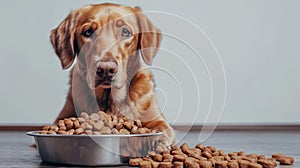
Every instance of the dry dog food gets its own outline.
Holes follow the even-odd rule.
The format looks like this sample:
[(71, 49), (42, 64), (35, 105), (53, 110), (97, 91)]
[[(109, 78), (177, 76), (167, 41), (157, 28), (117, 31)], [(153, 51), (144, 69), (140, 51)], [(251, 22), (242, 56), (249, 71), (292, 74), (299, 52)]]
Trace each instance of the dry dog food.
[(273, 154), (272, 157), (273, 158), (277, 161), (281, 163), (279, 164), (286, 165), (290, 165), (294, 163), (294, 158), (292, 157), (288, 157), (282, 154)]
[[(48, 125), (44, 126), (42, 130), (38, 132), (41, 134), (65, 134), (74, 135), (72, 134), (79, 135), (91, 135), (114, 134), (119, 134), (123, 135), (134, 134), (139, 134), (156, 133), (157, 131), (153, 129), (153, 130), (142, 126), (142, 122), (139, 120), (132, 120), (122, 116), (111, 115), (101, 111), (97, 113), (93, 113), (90, 115), (85, 112), (82, 112), (79, 118), (72, 117), (63, 119), (58, 121), (56, 125)], [(150, 164), (144, 163), (146, 166)]]
[(218, 150), (211, 146), (204, 146), (198, 143), (195, 148), (191, 148), (185, 143), (180, 146), (172, 146), (170, 149), (158, 152), (153, 151), (149, 152), (147, 157), (141, 158), (133, 158), (129, 160), (129, 165), (134, 166), (138, 166), (142, 168), (150, 167), (155, 168), (205, 168), (274, 168), (278, 165), (276, 161), (278, 161), (283, 165), (290, 165), (294, 163), (294, 157), (288, 157), (282, 154), (273, 154), (272, 158), (268, 158), (263, 155), (251, 154), (247, 154), (243, 151), (237, 152), (233, 152), (225, 154), (223, 150)]

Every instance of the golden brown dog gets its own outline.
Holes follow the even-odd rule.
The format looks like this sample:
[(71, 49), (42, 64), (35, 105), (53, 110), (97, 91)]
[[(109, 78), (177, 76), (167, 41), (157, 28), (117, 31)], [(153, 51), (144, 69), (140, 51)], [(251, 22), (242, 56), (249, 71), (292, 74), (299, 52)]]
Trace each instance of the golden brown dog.
[(157, 29), (141, 11), (139, 7), (134, 8), (113, 4), (100, 4), (87, 6), (73, 11), (63, 20), (57, 28), (51, 31), (51, 41), (56, 53), (60, 59), (63, 69), (69, 68), (75, 62), (70, 74), (70, 87), (66, 102), (56, 121), (66, 117), (77, 116), (76, 112), (80, 112), (85, 111), (89, 113), (96, 112), (100, 110), (116, 114), (122, 114), (130, 118), (137, 118), (141, 120), (146, 127), (157, 129), (164, 132), (168, 140), (169, 145), (175, 141), (173, 130), (165, 120), (157, 103), (154, 91), (154, 83), (151, 71), (145, 68), (145, 63), (150, 65), (159, 48), (162, 36), (159, 29)]

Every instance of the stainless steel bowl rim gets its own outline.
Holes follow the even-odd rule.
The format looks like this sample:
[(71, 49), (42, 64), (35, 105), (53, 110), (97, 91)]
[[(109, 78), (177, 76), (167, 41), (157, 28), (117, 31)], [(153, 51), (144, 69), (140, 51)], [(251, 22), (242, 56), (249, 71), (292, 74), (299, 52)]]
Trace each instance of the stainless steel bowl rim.
[(30, 136), (41, 137), (70, 137), (83, 138), (90, 137), (101, 138), (99, 137), (106, 138), (113, 138), (130, 137), (145, 137), (154, 136), (163, 135), (163, 133), (162, 132), (154, 133), (142, 134), (138, 134), (120, 135), (113, 134), (101, 135), (77, 135), (59, 134), (39, 134), (39, 131), (30, 131), (26, 133), (26, 134)]

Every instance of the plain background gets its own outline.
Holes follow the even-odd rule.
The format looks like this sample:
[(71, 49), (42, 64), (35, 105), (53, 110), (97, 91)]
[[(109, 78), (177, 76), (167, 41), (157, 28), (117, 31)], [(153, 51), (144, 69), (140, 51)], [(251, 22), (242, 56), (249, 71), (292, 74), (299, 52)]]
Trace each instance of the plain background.
[[(203, 30), (217, 49), (224, 66), (227, 82), (227, 98), (224, 112), (221, 119), (220, 124), (300, 124), (300, 81), (299, 77), (300, 67), (300, 32), (299, 11), (300, 1), (294, 0), (252, 0), (242, 1), (238, 0), (216, 1), (164, 1), (155, 0), (151, 1), (111, 1), (113, 2), (131, 6), (139, 6), (145, 11), (156, 11), (172, 13), (188, 20)], [(88, 4), (106, 2), (104, 1), (80, 1), (56, 0), (50, 1), (28, 0), (1, 0), (0, 5), (0, 18), (1, 22), (0, 41), (0, 104), (1, 110), (0, 125), (35, 125), (53, 122), (63, 106), (68, 88), (68, 71), (63, 71), (50, 43), (49, 36), (50, 30), (56, 27), (67, 15), (71, 9), (75, 9)], [(180, 42), (169, 37), (164, 37), (162, 44), (162, 49), (156, 57), (153, 64), (156, 81), (158, 98), (167, 119), (170, 123), (181, 125), (186, 124), (203, 124), (208, 112), (211, 96), (209, 79), (203, 64), (192, 56), (191, 49)], [(170, 25), (170, 28), (185, 33), (190, 33), (179, 25)], [(159, 18), (150, 18), (155, 23), (168, 22)], [(196, 93), (199, 88), (200, 99)]]

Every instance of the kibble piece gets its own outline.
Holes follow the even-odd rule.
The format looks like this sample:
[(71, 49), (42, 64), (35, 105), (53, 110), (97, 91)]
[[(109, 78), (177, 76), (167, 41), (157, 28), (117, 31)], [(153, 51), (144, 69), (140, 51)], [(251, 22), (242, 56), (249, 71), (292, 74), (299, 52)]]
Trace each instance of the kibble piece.
[(93, 135), (93, 131), (91, 130), (85, 130), (85, 133), (88, 135)]
[(213, 152), (209, 149), (211, 148), (205, 147), (204, 147), (202, 151), (203, 152), (207, 151), (207, 152), (211, 153)]
[(277, 154), (272, 154), (272, 158), (276, 159), (278, 161), (282, 158), (286, 157), (284, 156), (286, 155), (279, 153), (275, 153)]
[(85, 119), (89, 119), (89, 115), (85, 112), (82, 112), (80, 115), (81, 117)]
[(67, 134), (67, 132), (62, 130), (60, 130), (56, 133), (61, 134)]
[(158, 132), (156, 129), (154, 129), (149, 133), (154, 134)]
[(74, 121), (78, 118), (74, 117), (71, 117), (69, 119), (72, 121)]
[(131, 130), (131, 133), (136, 134), (138, 129), (139, 128), (135, 125), (134, 125)]
[(239, 168), (239, 163), (236, 161), (232, 160), (227, 162), (229, 163), (227, 164), (228, 168)]
[(184, 166), (183, 162), (179, 162), (177, 161), (173, 163), (173, 167), (171, 168), (183, 168)]
[(59, 120), (58, 124), (57, 122), (58, 127), (66, 127), (64, 121), (63, 120)]
[(294, 163), (294, 158), (292, 157), (283, 157), (285, 158), (281, 158), (279, 161), (281, 165), (290, 165)]
[(211, 163), (214, 168), (216, 161), (217, 160), (215, 160), (211, 158), (211, 159), (208, 160), (211, 162)]
[(128, 121), (124, 122), (123, 126), (127, 129), (130, 130), (133, 128), (134, 124), (131, 122)]
[(92, 113), (89, 117), (92, 121), (96, 121), (100, 119), (100, 116), (96, 113)]
[(225, 155), (224, 158), (224, 160), (228, 161), (232, 159), (227, 155)]
[(202, 157), (198, 159), (200, 160), (198, 161), (207, 161), (208, 159), (204, 157)]
[(75, 120), (73, 123), (75, 129), (77, 129), (81, 127), (79, 120)]
[(159, 167), (160, 168), (172, 168), (173, 164), (170, 162), (160, 162)]
[(256, 162), (258, 159), (258, 155), (254, 154), (249, 154), (245, 156), (252, 159), (254, 159)]
[(172, 146), (171, 147), (171, 151), (174, 150), (181, 150), (179, 146), (175, 145), (174, 145)]
[(176, 161), (183, 162), (184, 161), (186, 157), (184, 155), (180, 154), (178, 155), (174, 155), (174, 161)]
[(100, 121), (95, 122), (93, 125), (94, 129), (100, 131), (104, 126), (104, 122), (99, 120)]
[(263, 155), (258, 155), (257, 157), (258, 161), (260, 159), (265, 159), (265, 156)]
[(125, 135), (129, 135), (130, 133), (128, 130), (123, 128), (124, 129), (120, 129), (119, 132), (120, 134)]
[(216, 161), (215, 164), (215, 168), (227, 168), (227, 161)]
[(248, 164), (249, 162), (245, 160), (238, 160), (239, 166), (241, 168), (248, 168)]
[(81, 134), (85, 131), (84, 130), (81, 126), (80, 128), (76, 129), (74, 133), (77, 134)]
[(73, 129), (69, 129), (71, 130), (66, 131), (67, 134), (72, 135), (74, 134), (75, 130)]
[(196, 159), (188, 157), (188, 158), (185, 159), (184, 163), (185, 167), (190, 168), (200, 168), (199, 164), (195, 161)]
[(146, 134), (147, 133), (147, 129), (143, 127), (144, 128), (138, 128), (137, 133), (140, 134)]
[(134, 166), (139, 166), (140, 162), (144, 161), (143, 160), (142, 158), (131, 158), (129, 161), (129, 165)]
[(50, 130), (57, 132), (59, 130), (58, 126), (54, 125), (52, 126), (50, 126)]
[(241, 152), (237, 152), (238, 156), (242, 156), (246, 154), (245, 153), (244, 151), (239, 151)]
[(277, 165), (276, 159), (274, 158), (267, 158), (267, 160), (269, 160), (273, 162), (273, 166), (276, 167)]
[(123, 128), (123, 124), (119, 122), (115, 127), (119, 130)]
[(225, 161), (224, 156), (216, 156), (211, 158), (217, 161), (224, 161), (224, 159)]
[(151, 161), (152, 168), (158, 168), (160, 163), (155, 161)]
[(114, 128), (111, 130), (112, 134), (116, 134), (117, 135), (121, 133), (115, 128)]
[(42, 130), (47, 131), (51, 128), (49, 127), (51, 126), (47, 125), (43, 127)]
[(186, 155), (189, 149), (188, 145), (185, 143), (181, 145), (181, 146), (182, 153), (183, 151)]
[(274, 168), (274, 165), (272, 161), (265, 159), (261, 159), (256, 162), (259, 164), (260, 164), (265, 168)]
[(153, 161), (151, 157), (146, 156), (146, 157), (141, 158), (145, 161)]
[(218, 152), (220, 156), (225, 156), (225, 154), (223, 150), (219, 150), (214, 152)]
[(197, 158), (195, 159), (200, 159), (201, 157), (201, 151), (199, 149), (195, 148), (191, 149), (190, 148), (187, 152), (187, 155), (190, 157)]
[(88, 129), (89, 130), (93, 129), (93, 126), (89, 124), (86, 122), (82, 124), (82, 126), (84, 129)]
[(122, 118), (118, 118), (118, 123), (124, 124), (122, 123), (124, 123), (124, 119)]
[(248, 163), (248, 168), (263, 168), (263, 166), (257, 163)]
[(96, 135), (101, 135), (101, 132), (99, 131), (93, 131), (93, 134)]
[(201, 150), (203, 150), (204, 146), (201, 144), (196, 144), (195, 148), (197, 148)]
[(140, 128), (142, 127), (142, 122), (138, 119), (136, 120), (135, 121), (135, 125)]
[(111, 129), (115, 126), (113, 122), (110, 120), (106, 122), (105, 121), (105, 125)]
[(85, 118), (81, 117), (79, 117), (78, 120), (80, 123), (84, 123), (86, 121)]
[(208, 158), (208, 159), (212, 157), (212, 155), (207, 151), (203, 152), (202, 151), (202, 156)]
[(47, 134), (49, 132), (46, 130), (43, 130), (39, 131), (39, 134)]
[(242, 160), (245, 160), (251, 163), (255, 163), (256, 161), (256, 160), (246, 156), (241, 156)]
[(234, 156), (236, 155), (230, 157), (232, 158), (230, 159), (235, 160), (242, 160), (241, 157), (242, 156)]
[(139, 167), (142, 168), (151, 168), (151, 162), (149, 161), (142, 161), (139, 163)]
[(100, 130), (101, 134), (111, 134), (111, 129), (109, 127), (105, 127), (105, 126)]
[(154, 160), (158, 162), (162, 162), (163, 158), (164, 157), (160, 154), (156, 154), (153, 158)]
[(147, 155), (150, 157), (154, 157), (156, 153), (154, 152), (156, 151), (149, 151)]
[(212, 157), (217, 156), (219, 156), (221, 154), (217, 151), (212, 153), (211, 154)]
[(163, 161), (166, 162), (172, 162), (174, 157), (175, 156), (173, 156), (169, 154), (163, 154)]
[(164, 151), (164, 147), (161, 145), (159, 145), (157, 146), (155, 151), (158, 153), (162, 153)]
[(57, 134), (55, 131), (51, 130), (50, 130), (46, 133), (49, 134)]
[(170, 155), (170, 150), (167, 149), (165, 150), (160, 154), (165, 155)]
[(209, 148), (211, 152), (215, 152), (216, 150), (216, 148), (212, 146), (207, 146), (208, 150)]
[(66, 131), (67, 130), (66, 126), (62, 126), (64, 127), (60, 127), (59, 130)]
[(185, 154), (180, 150), (172, 150), (170, 153), (173, 155), (180, 155)]
[(212, 168), (212, 162), (208, 161), (200, 161), (199, 166), (200, 164), (200, 168)]
[(236, 156), (238, 156), (236, 152), (231, 152), (227, 154), (231, 157)]
[(89, 119), (85, 121), (87, 122), (85, 123), (87, 123), (92, 126), (95, 124), (95, 121)]

